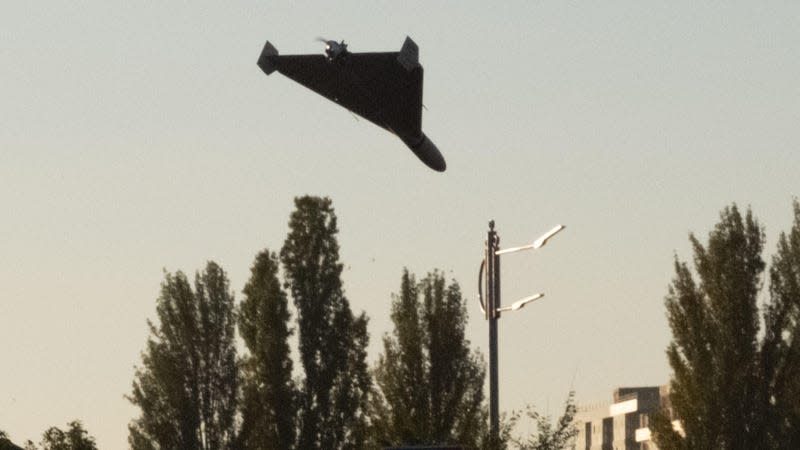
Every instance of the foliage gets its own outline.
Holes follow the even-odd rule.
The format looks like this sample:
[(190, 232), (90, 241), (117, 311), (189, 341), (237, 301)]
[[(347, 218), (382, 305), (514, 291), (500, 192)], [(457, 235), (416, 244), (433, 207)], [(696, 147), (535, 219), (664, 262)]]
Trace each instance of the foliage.
[(56, 427), (52, 427), (43, 433), (43, 438), (40, 444), (43, 450), (97, 450), (95, 439), (87, 434), (89, 433), (84, 429), (79, 421), (73, 421), (68, 424), (69, 429), (66, 432)]
[[(475, 448), (482, 450), (507, 450), (509, 443), (516, 442), (512, 434), (520, 418), (518, 412), (514, 411), (509, 415), (505, 413), (501, 413), (499, 419), (499, 429), (495, 437), (489, 431), (488, 425), (481, 425), (479, 445)], [(485, 407), (482, 412), (483, 421), (488, 422), (488, 411)]]
[(302, 449), (352, 449), (364, 447), (367, 421), (367, 400), (371, 384), (366, 362), (366, 348), (368, 344), (367, 319), (364, 314), (354, 317), (343, 291), (341, 277), (342, 265), (339, 261), (336, 217), (330, 199), (305, 196), (295, 199), (295, 209), (291, 215), (289, 225), (290, 231), (280, 253), (286, 280), (286, 287), (290, 290), (297, 313), (300, 358), (305, 375), (299, 394), (299, 427), (298, 446)]
[(513, 439), (514, 444), (521, 450), (557, 450), (566, 449), (572, 442), (578, 431), (575, 421), (575, 416), (577, 412), (574, 399), (575, 395), (574, 391), (570, 391), (566, 400), (564, 413), (554, 425), (551, 417), (543, 415), (538, 412), (530, 405), (527, 408), (526, 414), (530, 419), (534, 420), (537, 426), (537, 433), (526, 440)]
[[(90, 436), (79, 420), (75, 420), (67, 424), (69, 428), (65, 431), (55, 427), (51, 427), (44, 432), (40, 444), (42, 450), (97, 450), (97, 448), (94, 437)], [(1, 430), (0, 432), (0, 450), (22, 450), (21, 448), (13, 444)], [(25, 450), (37, 450), (37, 447), (30, 441), (26, 441)]]
[(244, 358), (241, 365), (243, 381), (242, 422), (240, 437), (242, 447), (248, 449), (271, 449), (280, 450), (292, 448), (295, 440), (295, 389), (292, 380), (292, 365), (288, 341), (291, 331), (288, 326), (289, 317), (286, 293), (282, 290), (278, 278), (278, 257), (265, 249), (257, 255), (251, 270), (251, 276), (243, 291), (244, 299), (240, 306), (239, 331), (250, 354)]
[(406, 269), (402, 275), (400, 293), (394, 296), (391, 318), (394, 324), (393, 336), (384, 336), (384, 353), (380, 357), (374, 372), (378, 388), (373, 401), (373, 430), (375, 445), (412, 445), (455, 444), (475, 448), (479, 447), (486, 432), (486, 415), (482, 407), (484, 377), (483, 360), (471, 350), (463, 332), (467, 321), (467, 312), (458, 284), (454, 282), (448, 286), (442, 274), (434, 271), (418, 284)]
[[(665, 411), (653, 421), (652, 427), (657, 445), (665, 449), (679, 448), (698, 449), (798, 448), (798, 411), (797, 378), (800, 355), (798, 339), (798, 321), (800, 305), (800, 208), (795, 201), (795, 223), (789, 238), (782, 234), (770, 274), (770, 298), (765, 305), (763, 338), (759, 339), (759, 311), (757, 300), (765, 264), (761, 256), (764, 240), (762, 228), (748, 209), (744, 219), (735, 205), (724, 209), (705, 247), (691, 234), (698, 283), (685, 263), (675, 261), (676, 274), (666, 298), (667, 315), (674, 337), (666, 353), (674, 372), (671, 384), (672, 417)], [(671, 423), (673, 418), (680, 418), (685, 436), (672, 429)]]
[(0, 430), (0, 450), (21, 450), (21, 447), (17, 446), (11, 442), (7, 435), (4, 431)]
[(141, 415), (129, 425), (129, 441), (132, 449), (229, 449), (234, 438), (237, 388), (237, 372), (234, 340), (235, 322), (234, 300), (225, 272), (216, 264), (210, 261), (202, 274), (196, 274), (194, 291), (184, 273), (166, 274), (157, 303), (158, 328), (148, 321), (151, 335), (142, 356), (142, 366), (137, 368), (130, 401), (141, 409)]
[(775, 448), (800, 448), (800, 204), (795, 200), (793, 204), (793, 225), (788, 235), (784, 233), (780, 235), (776, 253), (773, 257), (770, 272), (770, 301), (764, 314), (765, 332), (761, 347), (760, 376), (761, 380), (759, 396), (761, 403), (766, 405), (767, 413), (762, 418), (769, 437), (768, 446)]

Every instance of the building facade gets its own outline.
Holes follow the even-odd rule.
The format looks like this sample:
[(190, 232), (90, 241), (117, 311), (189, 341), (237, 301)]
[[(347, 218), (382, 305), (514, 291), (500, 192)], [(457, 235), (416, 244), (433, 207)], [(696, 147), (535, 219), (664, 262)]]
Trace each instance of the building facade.
[(651, 438), (649, 427), (650, 417), (659, 410), (670, 407), (668, 386), (656, 386), (652, 387), (621, 387), (614, 390), (612, 403), (579, 408), (577, 416), (578, 432), (573, 446), (573, 450), (658, 450)]

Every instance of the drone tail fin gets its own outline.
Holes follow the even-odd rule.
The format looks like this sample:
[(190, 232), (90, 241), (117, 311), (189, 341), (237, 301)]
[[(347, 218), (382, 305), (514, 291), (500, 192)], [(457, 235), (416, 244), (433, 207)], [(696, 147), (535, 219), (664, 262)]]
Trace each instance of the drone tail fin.
[(276, 63), (278, 52), (276, 48), (267, 40), (263, 49), (257, 63), (260, 68), (268, 75), (275, 71), (277, 68)]
[(411, 38), (407, 36), (397, 58), (401, 65), (409, 72), (414, 69), (420, 66), (418, 59), (419, 57), (419, 50), (417, 45)]

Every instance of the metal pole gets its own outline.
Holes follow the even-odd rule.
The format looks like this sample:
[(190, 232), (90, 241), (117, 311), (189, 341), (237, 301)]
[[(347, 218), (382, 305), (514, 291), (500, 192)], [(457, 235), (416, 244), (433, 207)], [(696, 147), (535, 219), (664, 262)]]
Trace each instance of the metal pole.
[(489, 323), (489, 371), (490, 397), (489, 401), (490, 427), (490, 436), (493, 443), (499, 443), (499, 400), (498, 377), (498, 344), (497, 321), (500, 315), (498, 310), (500, 306), (500, 272), (499, 257), (496, 253), (499, 247), (499, 237), (494, 230), (494, 220), (489, 222), (489, 231), (487, 237), (486, 261), (487, 291), (487, 299), (486, 303)]

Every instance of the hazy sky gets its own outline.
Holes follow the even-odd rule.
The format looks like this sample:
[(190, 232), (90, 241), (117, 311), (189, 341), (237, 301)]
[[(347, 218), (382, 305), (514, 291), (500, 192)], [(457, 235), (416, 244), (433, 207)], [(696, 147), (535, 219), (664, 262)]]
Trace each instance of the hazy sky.
[[(541, 1), (537, 2), (234, 2), (4, 1), (0, 8), (0, 196), (5, 212), (0, 225), (0, 427), (16, 441), (37, 440), (46, 427), (81, 418), (102, 449), (127, 448), (127, 423), (139, 413), (126, 400), (165, 270), (193, 273), (212, 259), (226, 268), (239, 300), (255, 254), (265, 247), (277, 250), (284, 240), (295, 195), (330, 195), (338, 214), (345, 287), (353, 309), (370, 315), (370, 360), (381, 352), (380, 337), (390, 330), (389, 307), (404, 265), (419, 275), (438, 267), (459, 282), (470, 299), (469, 339), (486, 355), (488, 330), (476, 303), (477, 277), (488, 220), (495, 219), (504, 247), (523, 245), (559, 222), (568, 228), (541, 251), (503, 257), (503, 303), (543, 290), (547, 298), (500, 320), (500, 409), (509, 410), (529, 403), (555, 414), (572, 386), (581, 404), (608, 400), (614, 386), (666, 384), (670, 372), (663, 352), (670, 336), (662, 307), (675, 255), (689, 260), (688, 231), (704, 237), (730, 202), (751, 206), (766, 228), (770, 254), (779, 232), (791, 225), (791, 200), (800, 190), (800, 4), (794, 1), (740, 2)], [(267, 78), (254, 64), (267, 38), (284, 54), (322, 52), (317, 36), (347, 41), (352, 51), (398, 51), (407, 34), (418, 43), (425, 76), (423, 129), (443, 153), (449, 166), (443, 175), (427, 168), (395, 137), (276, 73)]]

